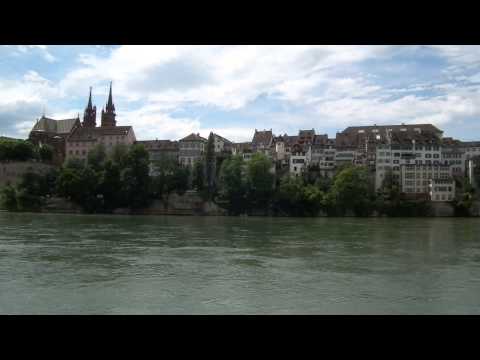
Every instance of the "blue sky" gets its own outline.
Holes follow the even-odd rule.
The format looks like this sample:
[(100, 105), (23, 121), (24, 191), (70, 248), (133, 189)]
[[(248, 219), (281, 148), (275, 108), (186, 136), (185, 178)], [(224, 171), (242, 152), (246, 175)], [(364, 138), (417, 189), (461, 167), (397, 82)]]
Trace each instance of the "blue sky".
[(272, 129), (277, 134), (296, 134), (300, 128), (311, 129), (333, 136), (347, 126), (404, 123), (433, 123), (445, 131), (445, 135), (467, 140), (480, 140), (480, 46), (164, 46), (0, 46), (0, 136), (26, 137), (35, 121), (44, 112), (49, 117), (64, 118), (82, 115), (87, 101), (89, 86), (93, 86), (93, 100), (99, 112), (105, 103), (109, 82), (113, 80), (113, 92), (119, 125), (133, 125), (138, 139), (177, 139), (197, 131), (206, 137), (211, 130), (235, 141), (250, 141), (255, 129)]

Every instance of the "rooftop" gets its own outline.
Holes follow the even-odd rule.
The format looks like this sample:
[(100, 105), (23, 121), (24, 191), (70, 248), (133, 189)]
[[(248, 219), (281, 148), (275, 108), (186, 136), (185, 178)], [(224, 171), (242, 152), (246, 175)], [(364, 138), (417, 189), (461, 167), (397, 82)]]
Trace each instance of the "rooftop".
[(49, 118), (42, 116), (35, 124), (31, 131), (41, 131), (51, 133), (62, 134), (66, 134), (70, 133), (76, 124), (80, 124), (80, 118), (65, 119), (57, 120)]
[(83, 141), (94, 140), (100, 137), (107, 136), (126, 136), (129, 132), (133, 131), (132, 126), (114, 126), (110, 127), (77, 127), (69, 137), (67, 141)]

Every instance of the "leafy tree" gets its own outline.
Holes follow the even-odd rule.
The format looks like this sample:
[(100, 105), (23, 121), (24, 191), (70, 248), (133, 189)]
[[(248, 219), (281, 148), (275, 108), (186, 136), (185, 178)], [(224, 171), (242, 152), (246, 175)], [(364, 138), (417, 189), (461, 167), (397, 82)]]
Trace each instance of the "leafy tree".
[(87, 162), (93, 169), (97, 170), (97, 171), (101, 169), (107, 157), (105, 147), (102, 143), (98, 144), (90, 150), (87, 156)]
[(54, 150), (52, 146), (47, 144), (44, 144), (38, 148), (38, 153), (39, 157), (42, 162), (51, 162), (53, 159), (54, 154)]
[(119, 143), (114, 145), (110, 154), (110, 159), (114, 162), (112, 163), (119, 165), (122, 169), (125, 164), (126, 158), (129, 150), (127, 145), (123, 143)]
[(4, 160), (15, 161), (26, 161), (35, 158), (35, 147), (31, 142), (23, 140), (0, 140), (0, 161), (6, 161)]
[(17, 197), (16, 190), (13, 186), (9, 185), (7, 185), (1, 190), (0, 195), (1, 203), (4, 208), (9, 211), (17, 211), (18, 209)]
[(155, 198), (163, 199), (166, 207), (167, 206), (169, 197), (172, 192), (176, 192), (177, 194), (182, 195), (188, 190), (189, 185), (190, 171), (188, 167), (181, 167), (174, 159), (168, 158), (164, 158), (156, 164), (156, 175), (152, 180), (152, 193)]
[(125, 161), (126, 166), (123, 177), (125, 196), (126, 196), (126, 200), (130, 207), (134, 209), (144, 207), (149, 205), (151, 199), (150, 196), (150, 190), (151, 180), (149, 174), (150, 170), (149, 163), (149, 154), (142, 144), (135, 144), (130, 148)]
[(205, 159), (206, 177), (207, 195), (209, 200), (213, 199), (215, 191), (215, 179), (216, 171), (215, 167), (216, 163), (215, 151), (214, 136), (213, 132), (210, 132), (207, 144), (206, 155)]
[(203, 161), (199, 160), (196, 160), (193, 166), (192, 181), (192, 188), (201, 193), (204, 191), (205, 187), (205, 167)]
[(35, 152), (34, 145), (28, 141), (21, 140), (16, 142), (12, 149), (12, 158), (15, 160), (22, 161), (26, 161), (35, 158)]
[(243, 172), (244, 162), (241, 156), (237, 155), (224, 160), (219, 171), (219, 190), (220, 200), (224, 201), (230, 213), (235, 214), (239, 214), (244, 212), (246, 207), (245, 199), (246, 193), (246, 184), (243, 178)]
[(103, 197), (103, 206), (106, 211), (111, 211), (116, 208), (122, 206), (124, 202), (123, 196), (122, 187), (121, 170), (119, 165), (111, 160), (107, 160), (101, 173), (99, 187), (99, 192)]
[(288, 177), (282, 178), (276, 196), (276, 206), (278, 210), (289, 215), (300, 216), (315, 216), (322, 209), (324, 198), (324, 194), (318, 186), (310, 184), (305, 184), (305, 180), (300, 177)]
[(337, 213), (343, 215), (348, 211), (352, 211), (356, 216), (368, 216), (373, 209), (372, 194), (368, 171), (365, 167), (355, 167), (351, 166), (345, 168), (335, 176), (333, 185), (327, 197), (328, 205)]
[(266, 209), (270, 204), (274, 191), (273, 186), (275, 177), (271, 170), (272, 168), (272, 162), (268, 159), (266, 155), (260, 153), (256, 153), (247, 164), (247, 186), (248, 200), (255, 208)]
[(72, 158), (68, 160), (64, 166), (66, 168), (79, 171), (83, 169), (85, 165), (83, 161), (80, 159), (76, 158)]

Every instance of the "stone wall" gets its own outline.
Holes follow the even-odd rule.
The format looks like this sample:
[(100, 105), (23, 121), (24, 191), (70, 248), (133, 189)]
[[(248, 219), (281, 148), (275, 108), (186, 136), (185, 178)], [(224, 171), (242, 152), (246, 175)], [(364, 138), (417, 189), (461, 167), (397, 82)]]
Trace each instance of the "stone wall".
[(431, 207), (432, 211), (431, 216), (438, 217), (447, 217), (454, 216), (454, 207), (448, 202), (431, 202)]
[(226, 215), (226, 211), (212, 202), (203, 201), (196, 191), (187, 191), (184, 195), (170, 194), (167, 204), (166, 202), (159, 200), (155, 200), (149, 208), (138, 211), (136, 213), (144, 214), (167, 215)]
[(0, 162), (0, 188), (8, 184), (15, 185), (19, 183), (23, 175), (28, 171), (32, 171), (36, 173), (43, 174), (50, 170), (56, 166), (39, 162), (29, 161), (22, 162), (15, 161), (13, 162)]

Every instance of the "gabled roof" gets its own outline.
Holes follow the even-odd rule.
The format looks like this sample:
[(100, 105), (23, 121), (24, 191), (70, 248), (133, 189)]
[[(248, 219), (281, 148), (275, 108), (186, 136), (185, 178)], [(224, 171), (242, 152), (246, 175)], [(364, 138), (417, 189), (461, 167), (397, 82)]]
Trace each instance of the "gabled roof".
[(215, 133), (214, 132), (214, 136), (220, 139), (226, 143), (231, 144), (233, 143), (229, 140)]
[(111, 127), (79, 127), (74, 130), (72, 134), (68, 137), (68, 141), (92, 141), (104, 136), (124, 136), (128, 135), (128, 133), (133, 131), (132, 126), (113, 126)]
[(191, 134), (179, 140), (180, 141), (198, 141), (207, 142), (208, 140), (200, 136), (198, 132), (197, 134), (194, 133)]
[(32, 129), (32, 131), (41, 131), (51, 133), (62, 134), (66, 134), (70, 133), (76, 124), (80, 124), (79, 118), (66, 119), (58, 120), (53, 119), (42, 116), (37, 122)]
[(254, 147), (257, 146), (270, 146), (273, 141), (273, 135), (272, 130), (268, 130), (260, 131), (255, 130), (255, 132), (252, 140), (252, 144)]

